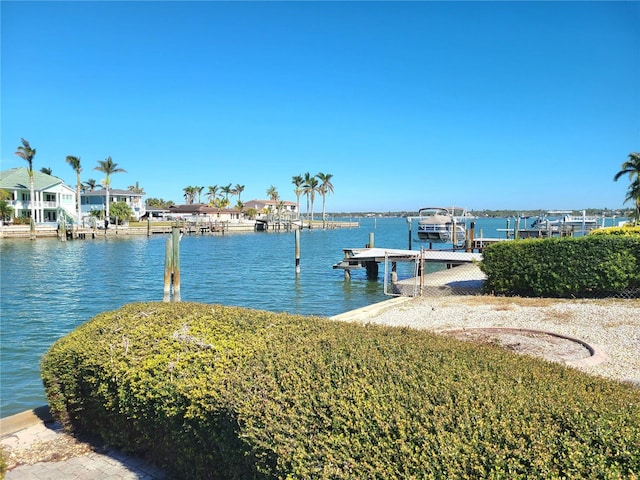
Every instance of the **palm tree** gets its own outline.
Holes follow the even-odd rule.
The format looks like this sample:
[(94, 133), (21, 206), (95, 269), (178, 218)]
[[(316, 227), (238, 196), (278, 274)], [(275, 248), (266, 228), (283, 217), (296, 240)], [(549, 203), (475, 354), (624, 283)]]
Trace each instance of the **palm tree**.
[(297, 175), (292, 177), (292, 183), (293, 183), (295, 187), (294, 192), (296, 195), (297, 200), (296, 203), (296, 214), (299, 215), (300, 211), (300, 197), (303, 192), (302, 188), (304, 184), (304, 181), (301, 175)]
[(233, 190), (233, 194), (238, 196), (238, 202), (241, 202), (241, 195), (245, 188), (245, 186), (244, 185), (236, 184)]
[(313, 177), (311, 175), (309, 172), (305, 172), (303, 180), (304, 182), (302, 186), (302, 192), (307, 198), (306, 211), (307, 221), (309, 218), (310, 196), (309, 183)]
[(52, 169), (49, 167), (42, 167), (40, 170), (40, 172), (45, 174), (48, 175), (52, 175)]
[(132, 192), (133, 193), (141, 195), (144, 195), (145, 193), (143, 188), (141, 187), (139, 187), (139, 182), (136, 182), (136, 184), (127, 187), (127, 190)]
[(201, 202), (201, 196), (203, 189), (204, 191), (204, 186), (197, 186), (195, 187), (194, 188), (194, 192), (197, 193), (198, 203), (199, 205)]
[(105, 185), (106, 196), (105, 222), (108, 222), (110, 220), (109, 213), (109, 192), (111, 180), (111, 175), (117, 173), (126, 173), (126, 170), (117, 167), (118, 164), (114, 162), (109, 155), (105, 160), (98, 160), (98, 166), (93, 169), (99, 171), (105, 174), (104, 187)]
[(622, 163), (621, 169), (614, 177), (614, 181), (616, 181), (623, 176), (628, 174), (630, 180), (630, 184), (625, 201), (635, 202), (635, 222), (640, 222), (640, 153), (636, 152), (633, 152), (628, 155), (628, 160)]
[(327, 194), (333, 193), (334, 189), (333, 185), (331, 182), (332, 174), (326, 174), (319, 172), (315, 177), (321, 182), (318, 188), (318, 191), (322, 197), (322, 211), (323, 229), (326, 225), (325, 214), (325, 203)]
[(76, 173), (77, 177), (76, 187), (77, 207), (77, 217), (78, 227), (81, 219), (81, 196), (80, 192), (81, 188), (81, 177), (80, 175), (82, 170), (80, 157), (79, 157), (69, 155), (66, 157), (66, 161)]
[(185, 200), (187, 204), (193, 204), (195, 200), (196, 188), (197, 187), (191, 186), (190, 186), (183, 188)]
[(206, 195), (209, 199), (209, 205), (212, 205), (217, 195), (219, 188), (216, 184), (212, 186), (208, 186), (208, 191)]
[(221, 192), (226, 195), (224, 196), (228, 204), (229, 202), (229, 195), (231, 194), (232, 190), (232, 185), (231, 183), (227, 185), (222, 187), (221, 188)]
[(97, 182), (95, 179), (90, 179), (83, 183), (83, 189), (84, 189), (88, 188), (90, 192), (93, 192), (95, 190)]
[(30, 184), (30, 198), (31, 220), (33, 222), (35, 222), (35, 196), (34, 189), (33, 166), (33, 159), (36, 154), (36, 150), (32, 149), (28, 141), (21, 137), (22, 146), (19, 146), (15, 154), (25, 160), (28, 164), (28, 169)]
[(319, 180), (315, 177), (311, 177), (305, 185), (305, 189), (310, 198), (311, 206), (311, 210), (310, 223), (313, 219), (313, 216), (315, 196), (316, 192), (318, 192), (319, 184)]
[(274, 201), (274, 202), (278, 200), (279, 196), (277, 189), (275, 186), (271, 185), (267, 190), (266, 193), (270, 200)]
[(624, 201), (629, 202), (635, 203), (634, 222), (636, 225), (640, 225), (640, 179), (636, 179), (630, 184), (627, 195)]

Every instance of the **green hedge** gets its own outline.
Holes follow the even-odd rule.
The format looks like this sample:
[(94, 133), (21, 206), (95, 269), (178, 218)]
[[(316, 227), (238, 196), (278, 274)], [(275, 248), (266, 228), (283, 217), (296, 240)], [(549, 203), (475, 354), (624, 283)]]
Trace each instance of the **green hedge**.
[(626, 225), (621, 227), (608, 227), (595, 229), (590, 232), (589, 231), (589, 235), (607, 235), (628, 236), (633, 235), (640, 236), (640, 225), (635, 226), (631, 225)]
[(628, 478), (640, 472), (640, 392), (629, 385), (592, 377), (566, 367), (417, 330), (350, 324), (323, 319), (208, 305), (151, 303), (128, 305), (117, 311), (103, 313), (55, 343), (42, 359), (42, 376), (51, 410), (66, 426), (102, 436), (109, 444), (146, 455), (179, 478), (199, 479), (298, 478), (340, 479), (345, 478)]
[(498, 243), (485, 248), (480, 266), (487, 277), (484, 286), (485, 291), (497, 294), (506, 294), (526, 296), (561, 297), (592, 297), (613, 295), (622, 291), (640, 288), (640, 236), (593, 235), (584, 237), (570, 238), (535, 239)]

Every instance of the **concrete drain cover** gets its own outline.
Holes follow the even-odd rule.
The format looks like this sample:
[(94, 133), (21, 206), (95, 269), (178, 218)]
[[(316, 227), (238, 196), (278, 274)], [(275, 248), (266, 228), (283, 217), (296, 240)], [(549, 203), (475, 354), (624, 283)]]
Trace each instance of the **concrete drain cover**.
[(513, 352), (539, 357), (551, 361), (576, 366), (586, 366), (595, 365), (604, 361), (607, 357), (600, 349), (575, 338), (543, 331), (523, 329), (494, 327), (496, 328), (470, 328), (440, 331), (439, 333), (448, 335), (463, 340), (496, 345)]

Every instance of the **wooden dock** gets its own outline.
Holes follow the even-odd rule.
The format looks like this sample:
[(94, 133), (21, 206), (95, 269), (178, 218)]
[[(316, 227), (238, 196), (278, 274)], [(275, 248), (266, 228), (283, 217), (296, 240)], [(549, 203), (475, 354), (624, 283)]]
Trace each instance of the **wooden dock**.
[(449, 267), (482, 261), (482, 254), (478, 253), (459, 251), (435, 250), (408, 250), (377, 248), (344, 248), (344, 259), (332, 267), (335, 269), (343, 269), (345, 273), (345, 278), (350, 278), (350, 270), (366, 268), (368, 277), (377, 277), (379, 264), (392, 262), (392, 271), (394, 271), (396, 262), (431, 263), (440, 263), (445, 264)]

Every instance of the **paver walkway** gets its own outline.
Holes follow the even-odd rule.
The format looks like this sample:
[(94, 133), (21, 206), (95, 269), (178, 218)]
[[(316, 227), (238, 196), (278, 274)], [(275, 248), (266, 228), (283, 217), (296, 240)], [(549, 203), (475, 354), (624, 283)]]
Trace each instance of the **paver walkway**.
[[(116, 450), (108, 450), (102, 454), (87, 447), (79, 454), (65, 455), (61, 458), (55, 458), (54, 454), (52, 460), (33, 464), (21, 464), (7, 472), (5, 476), (5, 480), (147, 480), (168, 480), (169, 476), (163, 471), (139, 458), (126, 455)], [(7, 451), (18, 451), (40, 445), (49, 445), (53, 448), (65, 436), (59, 423), (48, 421), (46, 415), (38, 415), (34, 410), (3, 419), (0, 423), (0, 445)], [(36, 409), (42, 412), (46, 409)]]

